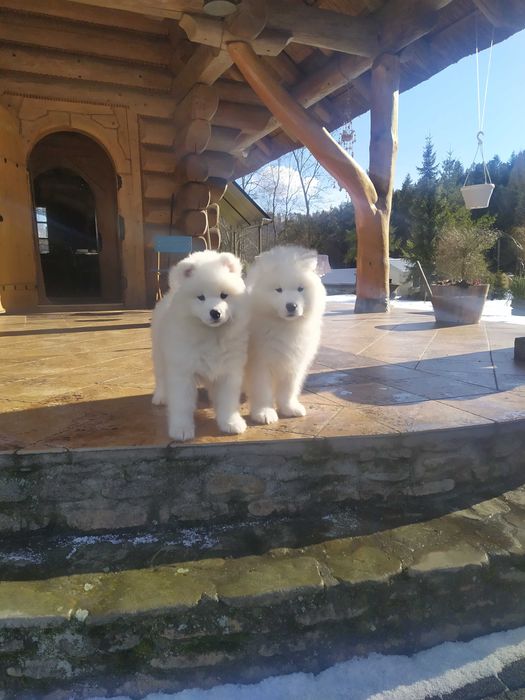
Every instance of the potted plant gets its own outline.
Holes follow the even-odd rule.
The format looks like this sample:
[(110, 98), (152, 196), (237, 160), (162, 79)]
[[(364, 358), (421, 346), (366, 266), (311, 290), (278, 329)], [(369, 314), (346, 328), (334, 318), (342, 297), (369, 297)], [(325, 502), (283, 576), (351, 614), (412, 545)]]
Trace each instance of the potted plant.
[(436, 269), (440, 282), (431, 286), (433, 307), (437, 323), (449, 325), (454, 324), (471, 324), (479, 322), (487, 296), (489, 288), (487, 281), (490, 277), (486, 256), (487, 251), (493, 247), (499, 235), (498, 232), (482, 224), (469, 221), (462, 221), (446, 227), (438, 237), (435, 253)]
[(513, 276), (510, 286), (510, 290), (512, 295), (512, 313), (515, 315), (525, 315), (525, 276)]

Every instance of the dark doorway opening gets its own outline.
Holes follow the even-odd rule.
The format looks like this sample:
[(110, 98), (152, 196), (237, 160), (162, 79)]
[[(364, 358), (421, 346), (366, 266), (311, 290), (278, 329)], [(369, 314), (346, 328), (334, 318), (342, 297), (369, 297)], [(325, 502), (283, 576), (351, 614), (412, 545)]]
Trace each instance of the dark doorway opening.
[(36, 177), (34, 183), (35, 212), (36, 216), (39, 249), (46, 294), (50, 298), (99, 298), (101, 294), (99, 261), (100, 241), (98, 230), (94, 195), (89, 186), (81, 177), (65, 169), (54, 169), (45, 172)]
[(56, 132), (45, 137), (35, 146), (29, 160), (29, 168), (32, 180), (38, 251), (41, 265), (41, 300), (53, 303), (81, 303), (120, 302), (122, 298), (121, 248), (118, 233), (117, 177), (112, 163), (103, 148), (90, 138), (77, 132)]

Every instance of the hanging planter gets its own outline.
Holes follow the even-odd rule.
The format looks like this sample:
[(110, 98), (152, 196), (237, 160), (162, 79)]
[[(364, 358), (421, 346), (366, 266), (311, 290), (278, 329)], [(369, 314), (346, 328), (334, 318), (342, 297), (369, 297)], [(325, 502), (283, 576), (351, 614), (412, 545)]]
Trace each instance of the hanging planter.
[[(473, 162), (467, 172), (464, 185), (461, 189), (461, 193), (463, 197), (466, 208), (470, 210), (487, 208), (496, 185), (491, 182), (490, 175), (485, 160), (483, 148), (483, 139), (484, 135), (483, 128), (484, 121), (490, 69), (492, 58), (492, 53), (494, 38), (494, 31), (492, 36), (485, 84), (483, 106), (481, 103), (480, 82), (479, 59), (477, 28), (476, 22), (476, 63), (477, 85), (478, 130), (477, 137), (477, 147)], [(480, 153), (483, 170), (484, 183), (479, 184), (468, 184), (469, 178), (475, 167), (476, 159)]]
[(490, 182), (485, 182), (485, 183), (474, 185), (465, 185), (461, 188), (461, 192), (466, 208), (470, 210), (484, 208), (488, 207), (493, 192), (495, 188), (494, 184)]
[[(491, 181), (488, 169), (484, 159), (483, 146), (483, 132), (479, 131), (477, 135), (478, 147), (472, 164), (467, 173), (464, 185), (460, 189), (466, 208), (470, 210), (487, 208), (494, 190), (495, 186)], [(484, 182), (479, 184), (468, 184), (469, 177), (474, 168), (475, 160), (479, 150), (482, 160)]]

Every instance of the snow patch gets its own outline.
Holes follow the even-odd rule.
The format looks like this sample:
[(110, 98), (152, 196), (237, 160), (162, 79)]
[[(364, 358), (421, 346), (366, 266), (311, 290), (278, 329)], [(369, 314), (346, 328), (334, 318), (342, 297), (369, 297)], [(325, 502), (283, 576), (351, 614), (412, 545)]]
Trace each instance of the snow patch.
[[(505, 667), (525, 656), (525, 626), (511, 631), (496, 633), (475, 639), (467, 643), (449, 642), (411, 656), (373, 654), (338, 664), (316, 675), (309, 673), (299, 673), (268, 678), (255, 685), (225, 685), (206, 690), (193, 689), (171, 694), (149, 694), (143, 700), (318, 700), (323, 697), (332, 700), (422, 700), (433, 695), (450, 693), (466, 685), (501, 672)], [(130, 700), (121, 696), (111, 700)]]

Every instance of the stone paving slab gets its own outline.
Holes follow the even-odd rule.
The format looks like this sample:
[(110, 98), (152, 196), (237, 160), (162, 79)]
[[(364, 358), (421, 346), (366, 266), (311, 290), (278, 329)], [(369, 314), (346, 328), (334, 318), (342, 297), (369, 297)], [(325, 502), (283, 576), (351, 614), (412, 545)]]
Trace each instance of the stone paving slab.
[[(378, 435), (525, 419), (525, 367), (512, 361), (514, 338), (523, 333), (523, 326), (490, 322), (453, 328), (436, 328), (432, 314), (394, 309), (387, 315), (374, 314), (354, 315), (348, 305), (329, 301), (321, 348), (302, 397), (309, 413), (306, 418), (284, 419), (272, 426), (251, 425), (243, 436), (228, 436), (219, 434), (210, 407), (203, 401), (198, 409), (196, 444), (238, 444), (342, 435)], [(150, 354), (149, 311), (66, 312), (0, 317), (0, 450), (94, 447), (163, 446), (169, 445), (164, 408), (150, 405), (153, 383)]]

